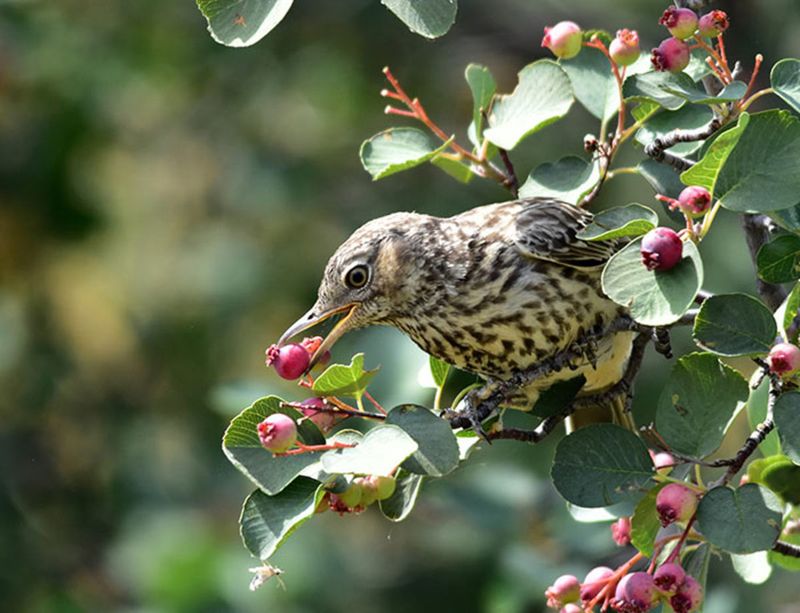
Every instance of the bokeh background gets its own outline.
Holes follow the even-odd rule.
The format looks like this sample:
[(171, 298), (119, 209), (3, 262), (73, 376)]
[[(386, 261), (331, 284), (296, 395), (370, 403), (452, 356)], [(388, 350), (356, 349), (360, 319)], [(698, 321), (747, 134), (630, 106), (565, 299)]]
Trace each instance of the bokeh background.
[[(247, 588), (252, 560), (239, 541), (236, 517), (250, 484), (223, 458), (219, 440), (230, 417), (267, 392), (299, 400), (303, 395), (263, 367), (263, 351), (311, 302), (327, 256), (357, 225), (397, 209), (449, 214), (506, 197), (491, 183), (458, 184), (432, 166), (372, 183), (356, 156), (361, 141), (392, 123), (383, 114), (381, 67), (388, 64), (436, 120), (463, 139), (472, 106), (462, 72), (471, 60), (490, 66), (504, 92), (512, 90), (517, 70), (543, 54), (539, 44), (543, 25), (569, 17), (588, 27), (636, 27), (648, 48), (664, 36), (657, 22), (664, 1), (532, 0), (461, 1), (457, 23), (446, 37), (433, 43), (413, 35), (376, 0), (303, 0), (269, 37), (250, 49), (232, 50), (213, 43), (193, 2), (99, 0), (3, 1), (0, 5), (0, 607), (5, 611), (349, 611), (541, 611), (545, 586), (562, 571), (581, 575), (594, 564), (623, 559), (606, 526), (575, 523), (547, 479), (554, 440), (533, 448), (503, 441), (480, 451), (451, 478), (427, 485), (410, 520), (392, 525), (373, 510), (358, 517), (317, 516), (294, 536), (272, 561), (285, 570), (286, 590), (272, 584), (253, 594)], [(723, 1), (733, 20), (728, 52), (750, 63), (757, 50), (765, 54), (768, 66), (782, 56), (800, 57), (800, 9), (796, 0)], [(432, 400), (416, 379), (425, 356), (391, 329), (352, 334), (334, 353), (342, 360), (363, 349), (369, 365), (383, 365), (373, 392), (386, 403)], [(799, 611), (798, 576), (777, 570), (767, 586), (744, 585), (724, 560), (713, 561), (706, 612)], [(752, 290), (752, 270), (735, 217), (723, 215), (705, 247), (708, 290)], [(569, 153), (581, 154), (581, 137), (597, 123), (577, 106), (569, 117), (526, 141), (513, 155), (519, 172)], [(669, 363), (650, 355), (637, 391), (637, 419), (646, 424)], [(651, 189), (637, 176), (623, 176), (606, 186), (598, 204), (654, 203)]]

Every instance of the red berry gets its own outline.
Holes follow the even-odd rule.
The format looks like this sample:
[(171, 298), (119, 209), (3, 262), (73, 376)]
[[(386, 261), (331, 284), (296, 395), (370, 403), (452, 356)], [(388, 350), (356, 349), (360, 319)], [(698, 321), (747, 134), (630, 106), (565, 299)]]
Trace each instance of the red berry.
[(692, 216), (696, 215), (700, 215), (706, 212), (711, 202), (711, 194), (706, 188), (699, 186), (689, 186), (682, 190), (678, 199), (678, 207), (685, 213)]
[(643, 264), (650, 270), (668, 270), (674, 267), (682, 259), (683, 243), (678, 234), (672, 229), (665, 227), (657, 227), (645, 234), (642, 240), (640, 250)]
[(698, 609), (703, 600), (703, 589), (699, 582), (689, 575), (686, 575), (683, 583), (678, 589), (677, 593), (669, 599), (670, 604), (675, 613), (690, 613)]
[(649, 610), (656, 602), (658, 597), (652, 576), (644, 572), (634, 572), (623, 577), (617, 585), (613, 606), (619, 611), (627, 613), (643, 613)]
[(265, 448), (274, 453), (282, 453), (289, 449), (295, 442), (297, 438), (297, 430), (295, 422), (289, 416), (279, 413), (275, 413), (270, 415), (256, 426), (260, 442)]
[(611, 524), (612, 537), (616, 544), (620, 546), (624, 546), (630, 544), (631, 540), (631, 521), (629, 517), (623, 517)]
[(338, 420), (338, 416), (330, 411), (322, 411), (321, 409), (330, 408), (321, 397), (307, 399), (301, 402), (302, 408), (298, 409), (304, 415), (320, 429), (324, 433), (328, 433), (334, 427)]
[(690, 51), (686, 43), (676, 38), (668, 38), (661, 42), (660, 45), (652, 50), (651, 63), (656, 71), (666, 71), (674, 73), (680, 72), (689, 65), (690, 57)]
[(608, 51), (612, 59), (620, 66), (628, 66), (634, 63), (640, 57), (639, 37), (636, 31), (625, 29), (617, 30), (616, 36), (609, 45)]
[(570, 603), (578, 601), (580, 597), (580, 583), (576, 577), (572, 575), (564, 575), (557, 578), (552, 586), (548, 587), (545, 592), (548, 607), (554, 608), (558, 608)]
[(684, 570), (680, 565), (673, 563), (667, 563), (661, 565), (654, 574), (653, 578), (656, 586), (660, 591), (668, 595), (674, 595), (678, 589), (684, 582), (686, 575)]
[(687, 8), (679, 8), (672, 6), (666, 9), (659, 21), (660, 24), (667, 27), (671, 35), (677, 39), (684, 40), (692, 37), (697, 29), (698, 22), (698, 18), (695, 12)]
[(707, 37), (716, 37), (728, 29), (729, 25), (729, 20), (727, 14), (721, 10), (713, 10), (701, 16), (698, 21), (698, 28), (700, 36)]
[(561, 59), (569, 59), (574, 57), (580, 52), (582, 44), (582, 33), (580, 28), (576, 23), (569, 21), (562, 21), (551, 27), (545, 27), (541, 46), (549, 48), (554, 55)]
[(677, 521), (682, 522), (688, 521), (692, 516), (696, 510), (698, 501), (697, 496), (690, 488), (678, 483), (671, 483), (660, 490), (656, 498), (656, 509), (663, 527)]
[(605, 586), (615, 572), (609, 567), (602, 566), (593, 568), (587, 575), (581, 585), (580, 596), (581, 600), (585, 603), (594, 599)]
[(800, 369), (800, 348), (790, 343), (780, 343), (772, 347), (767, 359), (771, 372), (781, 376), (793, 374)]
[(302, 376), (308, 367), (310, 360), (309, 352), (300, 344), (293, 343), (280, 347), (273, 345), (266, 350), (266, 362), (267, 366), (272, 366), (280, 377), (289, 380), (294, 380)]

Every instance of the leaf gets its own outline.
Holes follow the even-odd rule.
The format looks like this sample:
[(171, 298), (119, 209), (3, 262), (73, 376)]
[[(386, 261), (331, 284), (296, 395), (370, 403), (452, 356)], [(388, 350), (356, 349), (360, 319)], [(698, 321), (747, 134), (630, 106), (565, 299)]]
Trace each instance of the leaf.
[(439, 168), (456, 180), (467, 185), (475, 175), (468, 164), (459, 161), (458, 156), (454, 154), (450, 154), (446, 151), (436, 155), (430, 160), (433, 165)]
[(276, 27), (285, 16), (293, 4), (293, 0), (195, 0), (198, 7), (208, 22), (208, 28), (213, 39), (217, 42), (230, 47), (244, 47), (252, 45), (260, 40)]
[(656, 429), (670, 448), (682, 454), (695, 458), (704, 458), (720, 446), (727, 426), (733, 415), (738, 403), (747, 399), (749, 389), (747, 383), (737, 371), (722, 363), (713, 355), (706, 353), (691, 353), (680, 358), (673, 368), (660, 396), (656, 412)]
[(418, 449), (417, 443), (405, 432), (399, 427), (392, 425), (380, 425), (368, 431), (364, 436), (361, 443), (355, 447), (325, 451), (321, 458), (322, 465), (325, 471), (332, 474), (351, 474), (385, 476), (389, 476), (401, 463)]
[(696, 185), (705, 187), (713, 194), (720, 173), (728, 158), (736, 146), (749, 123), (751, 117), (746, 113), (742, 113), (736, 126), (721, 133), (711, 141), (705, 150), (701, 159), (691, 168), (683, 172), (680, 176), (681, 181), (686, 185)]
[(675, 323), (691, 306), (697, 293), (702, 285), (703, 277), (702, 261), (695, 245), (691, 242), (684, 243), (684, 258), (673, 268), (666, 271), (650, 271), (642, 263), (640, 249), (641, 239), (636, 239), (612, 257), (606, 265), (602, 274), (602, 287), (607, 296), (615, 302), (630, 309), (631, 316), (638, 322), (646, 325), (661, 326)]
[(642, 99), (631, 111), (632, 116), (636, 122), (643, 122), (654, 115), (656, 113), (661, 110), (662, 106), (652, 100)]
[(725, 486), (713, 488), (703, 496), (697, 510), (697, 523), (700, 531), (710, 543), (728, 552), (741, 554), (767, 550), (771, 548), (779, 535), (781, 523), (781, 503), (773, 493), (763, 487), (750, 483), (735, 490)]
[(774, 65), (771, 71), (770, 77), (772, 87), (777, 95), (790, 105), (795, 111), (800, 112), (800, 60), (787, 58), (781, 60)]
[(556, 488), (563, 498), (574, 504), (589, 508), (606, 506), (636, 498), (654, 474), (654, 468), (646, 447), (639, 437), (631, 432), (613, 424), (594, 424), (577, 430), (560, 441), (557, 447), (551, 474)]
[(569, 403), (571, 403), (579, 393), (586, 381), (585, 376), (579, 375), (569, 379), (556, 382), (548, 388), (541, 392), (531, 412), (535, 416), (542, 418), (563, 414)]
[(437, 388), (443, 387), (445, 383), (451, 368), (449, 364), (431, 355), (429, 358), (429, 366), (432, 378)]
[(395, 491), (392, 496), (379, 502), (380, 509), (384, 516), (395, 522), (399, 522), (405, 519), (410, 513), (414, 506), (424, 478), (420, 475), (405, 472), (401, 468), (396, 478), (397, 482)]
[(418, 448), (409, 459), (402, 464), (403, 468), (409, 472), (437, 477), (442, 477), (456, 468), (459, 461), (459, 450), (456, 438), (448, 422), (436, 416), (425, 407), (409, 404), (393, 407), (388, 414), (386, 423), (399, 427), (417, 443)]
[[(708, 569), (712, 551), (712, 547), (707, 543), (702, 543), (684, 554), (682, 562), (686, 574), (690, 575), (696, 579), (701, 585), (703, 589), (703, 593), (706, 593), (706, 587)], [(672, 613), (668, 608), (663, 613)], [(698, 611), (702, 611), (702, 604), (701, 607)]]
[(684, 186), (680, 179), (679, 173), (670, 166), (649, 158), (640, 162), (637, 166), (640, 175), (648, 182), (655, 192), (670, 197), (677, 199)]
[[(797, 342), (797, 331), (790, 335), (790, 329), (795, 319), (800, 313), (800, 283), (796, 283), (780, 308), (782, 314), (779, 322), (782, 329), (782, 334), (787, 341), (792, 342)], [(778, 313), (776, 310), (776, 317)]]
[(800, 464), (800, 392), (790, 391), (782, 394), (775, 403), (774, 410), (774, 419), (779, 435), (783, 452), (796, 464)]
[[(686, 105), (675, 111), (662, 111), (647, 121), (636, 133), (636, 141), (645, 146), (651, 143), (657, 138), (662, 137), (673, 130), (677, 129), (694, 130), (698, 129), (709, 123), (713, 116), (712, 112), (708, 107), (696, 105)], [(695, 142), (679, 143), (668, 149), (671, 153), (679, 155), (687, 155), (692, 153), (703, 145), (703, 141), (693, 141)]]
[[(668, 84), (676, 82), (669, 73), (659, 72), (649, 72), (643, 74), (631, 76), (625, 82), (623, 86), (623, 96), (625, 100), (642, 100), (656, 103), (668, 110), (676, 110), (685, 104), (686, 99), (667, 89)], [(688, 76), (683, 75), (686, 79), (691, 80)]]
[(349, 365), (334, 364), (328, 367), (314, 382), (312, 389), (316, 394), (323, 396), (347, 396), (359, 398), (379, 369), (363, 370), (364, 354), (360, 353), (353, 356)]
[(751, 482), (763, 485), (772, 491), (789, 504), (796, 505), (800, 504), (800, 466), (794, 464), (790, 458), (784, 455), (775, 455), (753, 461), (748, 465), (747, 474)]
[(644, 234), (657, 225), (659, 216), (650, 208), (640, 204), (633, 203), (628, 205), (608, 209), (595, 214), (591, 224), (577, 233), (577, 238), (585, 240), (608, 240), (631, 236), (638, 236)]
[(795, 206), (776, 211), (770, 211), (766, 213), (768, 215), (782, 228), (790, 232), (800, 233), (800, 205), (795, 205)]
[[(497, 88), (496, 82), (488, 68), (477, 64), (472, 63), (467, 66), (465, 73), (465, 78), (471, 91), (473, 100), (473, 114), (472, 123), (475, 134), (475, 140), (480, 141), (483, 130), (483, 116), (482, 112), (489, 113), (491, 103)], [(477, 142), (475, 146), (480, 146)]]
[(617, 85), (608, 59), (599, 49), (584, 47), (578, 55), (568, 60), (561, 60), (559, 63), (569, 77), (575, 97), (591, 114), (599, 119), (607, 121), (615, 115), (619, 108), (619, 98)]
[(381, 0), (382, 4), (386, 7), (408, 26), (411, 31), (429, 39), (437, 38), (447, 33), (455, 21), (457, 10), (457, 0), (426, 0), (422, 2), (415, 0)]
[(574, 101), (569, 78), (558, 64), (549, 60), (539, 60), (524, 67), (518, 74), (518, 85), (511, 94), (496, 97), (489, 118), (490, 128), (485, 130), (484, 135), (488, 140), (499, 147), (509, 150), (514, 148), (522, 139), (566, 115)]
[(415, 128), (400, 127), (388, 129), (378, 133), (362, 143), (359, 154), (364, 169), (372, 176), (373, 180), (378, 180), (422, 164), (430, 160), (448, 147), (452, 139), (442, 144), (435, 143), (425, 132)]
[(770, 283), (785, 283), (800, 279), (800, 236), (791, 234), (780, 236), (770, 242), (765, 244), (759, 249), (756, 260), (759, 278)]
[[(748, 422), (752, 432), (761, 423), (766, 419), (769, 394), (769, 379), (767, 376), (757, 388), (750, 390), (749, 396), (746, 407)], [(758, 447), (759, 450), (763, 455), (768, 456), (782, 453), (777, 432), (773, 430)]]
[(544, 163), (538, 166), (531, 172), (519, 191), (520, 197), (553, 197), (576, 205), (585, 194), (589, 192), (599, 180), (600, 174), (597, 164), (588, 162), (576, 156), (568, 156), (557, 161)]
[(729, 356), (754, 356), (768, 353), (775, 340), (777, 329), (772, 313), (760, 300), (744, 294), (719, 294), (711, 297), (704, 301), (695, 320), (693, 331), (694, 341), (703, 348), (718, 355)]
[[(269, 415), (276, 413), (284, 413), (297, 421), (301, 417), (300, 413), (290, 408), (281, 408), (281, 399), (274, 396), (270, 396), (258, 400), (234, 418), (224, 434), (222, 447), (226, 456), (232, 464), (258, 487), (268, 494), (274, 495), (281, 491), (301, 473), (319, 460), (322, 452), (313, 452), (290, 456), (274, 456), (261, 445), (257, 432), (257, 425)], [(309, 420), (303, 420), (298, 423), (298, 433), (300, 441), (309, 445), (321, 444), (326, 441), (314, 424)]]
[(245, 546), (255, 557), (266, 561), (283, 543), (289, 535), (314, 514), (317, 504), (322, 498), (324, 494), (321, 484), (309, 478), (300, 477), (278, 494), (270, 496), (259, 490), (253, 492), (245, 499), (240, 519), (240, 531)]
[(764, 551), (760, 551), (749, 554), (735, 554), (731, 555), (731, 562), (736, 573), (743, 579), (745, 583), (757, 585), (765, 583), (770, 577), (772, 573), (772, 568), (769, 563), (768, 552)]
[(650, 490), (638, 503), (631, 518), (631, 543), (642, 553), (648, 557), (652, 557), (654, 550), (654, 542), (661, 527), (658, 515), (656, 511), (656, 498), (659, 492), (668, 483), (661, 483)]
[(800, 120), (789, 111), (771, 110), (752, 115), (737, 145), (728, 157), (717, 178), (714, 193), (724, 207), (737, 212), (753, 211), (760, 212), (769, 212), (791, 207), (797, 204), (800, 191), (800, 174), (797, 163), (800, 153)]

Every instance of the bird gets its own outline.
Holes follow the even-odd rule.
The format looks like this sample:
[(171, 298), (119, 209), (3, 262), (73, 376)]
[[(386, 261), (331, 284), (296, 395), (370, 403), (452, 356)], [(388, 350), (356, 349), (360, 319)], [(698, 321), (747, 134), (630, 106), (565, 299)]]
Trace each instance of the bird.
[[(340, 245), (326, 265), (315, 304), (283, 333), (278, 345), (336, 315), (342, 316), (311, 358), (311, 366), (346, 332), (378, 324), (398, 328), (428, 354), (488, 381), (503, 381), (552, 359), (627, 314), (626, 309), (610, 300), (601, 289), (601, 272), (606, 262), (624, 243), (617, 241), (586, 241), (577, 236), (594, 218), (588, 210), (553, 198), (533, 197), (480, 206), (447, 218), (411, 212), (396, 212), (365, 223)], [(591, 342), (592, 348), (567, 366), (530, 381), (503, 398), (503, 407), (530, 411), (543, 391), (555, 383), (581, 375), (586, 378), (579, 395), (586, 396), (601, 393), (622, 380), (631, 352), (634, 333), (624, 329)]]

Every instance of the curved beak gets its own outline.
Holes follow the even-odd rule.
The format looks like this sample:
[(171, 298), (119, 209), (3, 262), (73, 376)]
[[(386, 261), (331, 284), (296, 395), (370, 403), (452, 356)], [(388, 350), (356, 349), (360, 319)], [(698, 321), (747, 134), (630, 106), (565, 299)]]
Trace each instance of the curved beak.
[(358, 310), (359, 303), (350, 303), (341, 307), (334, 308), (319, 314), (316, 313), (314, 307), (301, 317), (285, 331), (278, 341), (278, 345), (282, 346), (292, 337), (323, 322), (333, 316), (340, 313), (347, 313), (343, 318), (339, 320), (312, 356), (307, 371), (311, 369), (317, 362), (348, 329), (348, 325), (354, 314)]

